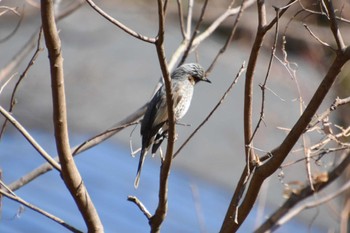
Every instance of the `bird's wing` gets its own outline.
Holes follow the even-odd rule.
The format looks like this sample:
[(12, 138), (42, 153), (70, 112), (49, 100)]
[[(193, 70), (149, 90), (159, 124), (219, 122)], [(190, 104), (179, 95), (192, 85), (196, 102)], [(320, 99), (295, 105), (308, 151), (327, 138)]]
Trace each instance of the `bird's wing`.
[(152, 138), (156, 135), (158, 131), (166, 121), (167, 119), (166, 103), (166, 99), (164, 87), (161, 87), (154, 96), (150, 102), (143, 118), (141, 125), (141, 134), (143, 138), (143, 144), (146, 148), (147, 147), (152, 143)]

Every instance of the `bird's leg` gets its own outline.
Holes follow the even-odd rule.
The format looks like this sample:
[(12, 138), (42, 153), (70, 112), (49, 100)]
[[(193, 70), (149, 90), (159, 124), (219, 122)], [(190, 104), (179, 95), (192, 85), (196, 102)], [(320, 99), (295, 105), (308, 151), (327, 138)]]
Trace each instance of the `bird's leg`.
[(132, 145), (132, 140), (130, 139), (129, 143), (131, 152), (131, 156), (134, 157), (135, 157), (135, 156), (141, 149), (141, 147), (137, 149), (134, 151)]
[(192, 125), (190, 124), (178, 122), (176, 122), (176, 125), (184, 126), (189, 127)]
[(141, 147), (139, 148), (134, 151), (133, 152), (131, 147), (131, 156), (134, 157), (135, 157), (136, 154), (140, 151), (141, 151)]
[(135, 151), (133, 150), (132, 141), (132, 135), (137, 125), (136, 123), (136, 125), (132, 130), (129, 137), (130, 140), (129, 141), (130, 148), (131, 152), (131, 156), (134, 158), (137, 153), (141, 150), (141, 147), (135, 150)]
[(165, 158), (164, 158), (162, 149), (160, 146), (159, 150), (161, 162), (163, 163)]

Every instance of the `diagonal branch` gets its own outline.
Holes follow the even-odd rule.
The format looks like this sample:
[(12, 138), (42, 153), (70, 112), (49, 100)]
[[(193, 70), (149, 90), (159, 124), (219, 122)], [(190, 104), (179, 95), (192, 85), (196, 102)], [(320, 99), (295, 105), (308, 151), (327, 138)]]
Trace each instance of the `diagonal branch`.
[(330, 22), (330, 27), (337, 44), (337, 46), (340, 51), (344, 51), (346, 47), (343, 40), (342, 36), (338, 27), (337, 20), (335, 15), (335, 11), (331, 0), (323, 0), (323, 2), (325, 6), (327, 9)]
[[(250, 174), (246, 165), (228, 209), (220, 232), (224, 233), (229, 232), (233, 232), (237, 230), (246, 218), (253, 206), (258, 195), (260, 189), (265, 179), (271, 175), (276, 171), (287, 156), (290, 151), (307, 127), (315, 113), (329, 91), (337, 76), (346, 62), (350, 59), (350, 48), (348, 47), (344, 50), (338, 49), (336, 57), (328, 72), (319, 86), (305, 110), (297, 122), (284, 140), (281, 145), (269, 153), (270, 159), (262, 165), (256, 168), (249, 182), (247, 192), (241, 204), (237, 209), (240, 192), (236, 190), (245, 188), (244, 182)], [(257, 37), (253, 46), (252, 53), (254, 50), (254, 46), (258, 51), (262, 42), (262, 38), (257, 39), (265, 34), (258, 29)], [(246, 78), (248, 76), (248, 71), (251, 72), (249, 75), (253, 75), (253, 69), (249, 70), (249, 61), (248, 65)], [(263, 4), (263, 1), (258, 1), (258, 8), (263, 9), (263, 6), (259, 6), (259, 4)], [(246, 135), (249, 135), (249, 124), (246, 124), (247, 130)], [(246, 112), (244, 117), (250, 117), (250, 111)], [(238, 213), (237, 222), (234, 217), (235, 213)], [(260, 26), (263, 25), (264, 20), (260, 19)], [(245, 96), (249, 100), (252, 96)], [(252, 94), (250, 90), (246, 94)], [(255, 60), (256, 63), (256, 58), (249, 58)], [(264, 15), (262, 14), (260, 18)]]
[(152, 43), (153, 45), (156, 41), (156, 39), (154, 38), (147, 37), (138, 33), (135, 31), (129, 28), (114, 18), (108, 14), (95, 4), (93, 0), (86, 0), (87, 3), (97, 12), (103, 17), (130, 35), (145, 42)]
[(244, 197), (244, 199), (238, 209), (239, 214), (237, 223), (233, 221), (232, 216), (235, 206), (231, 203), (226, 215), (224, 229), (222, 232), (231, 232), (238, 229), (253, 207), (261, 186), (266, 178), (272, 175), (280, 166), (289, 153), (290, 151), (307, 127), (319, 106), (330, 89), (341, 69), (350, 58), (350, 47), (348, 47), (343, 54), (339, 52), (325, 77), (314, 94), (310, 102), (297, 122), (279, 147), (273, 150), (270, 154), (270, 159), (261, 166), (257, 167), (249, 183), (247, 191), (249, 194)]
[[(73, 156), (75, 156), (101, 143), (127, 127), (137, 123), (144, 113), (148, 103), (146, 104), (133, 113), (127, 117), (103, 132), (96, 135), (87, 140), (79, 145), (72, 147), (71, 149)], [(44, 174), (49, 171), (52, 170), (52, 166), (48, 163), (44, 163), (27, 174), (23, 176), (9, 185), (12, 190), (16, 190), (20, 188), (33, 180), (39, 176)], [(55, 157), (55, 160), (58, 161), (58, 157)]]
[[(15, 95), (21, 82), (27, 75), (30, 69), (33, 65), (39, 54), (39, 52), (43, 51), (43, 49), (41, 47), (41, 43), (40, 43), (42, 36), (42, 30), (40, 29), (37, 41), (37, 45), (36, 50), (30, 60), (23, 72), (16, 83), (11, 95), (10, 105), (9, 112), (12, 112), (16, 102), (15, 99)], [(1, 128), (0, 133), (0, 139), (1, 139), (3, 134), (4, 134), (8, 120), (5, 120)]]
[[(225, 43), (221, 49), (219, 51), (213, 60), (211, 64), (207, 70), (206, 72), (207, 76), (212, 70), (219, 57), (223, 54), (231, 43), (234, 35), (238, 26), (238, 24), (242, 15), (243, 15), (244, 10), (247, 3), (247, 0), (243, 0), (241, 4), (238, 12), (233, 24), (230, 35), (227, 38)], [(235, 1), (232, 1), (232, 5), (234, 2)]]
[[(19, 203), (31, 209), (36, 212), (37, 212), (50, 219), (56, 222), (66, 228), (72, 232), (79, 233), (83, 232), (70, 225), (63, 220), (57, 217), (52, 214), (47, 212), (36, 206), (29, 203), (18, 196), (14, 193), (0, 180), (0, 186), (3, 186), (4, 188), (5, 189), (0, 189), (0, 194), (5, 196), (10, 199)], [(3, 190), (6, 189), (7, 191)]]
[[(0, 82), (1, 82), (10, 75), (9, 74), (13, 72), (14, 69), (20, 65), (20, 64), (24, 59), (32, 50), (35, 46), (37, 39), (37, 35), (41, 29), (41, 26), (30, 38), (27, 42), (4, 68), (0, 70)], [(63, 11), (58, 13), (57, 17), (56, 15), (56, 20), (59, 21), (67, 16), (68, 16), (80, 7), (84, 2), (84, 0), (76, 0), (78, 1), (74, 1)]]
[(58, 171), (61, 171), (61, 167), (57, 162), (57, 161), (52, 158), (40, 145), (18, 121), (8, 112), (1, 106), (0, 107), (0, 112), (6, 119), (7, 120), (20, 132), (33, 147), (48, 163), (49, 164)]
[(223, 102), (229, 93), (232, 89), (235, 84), (237, 83), (238, 79), (245, 70), (245, 62), (244, 62), (241, 67), (233, 81), (218, 102), (213, 109), (209, 114), (199, 125), (191, 134), (180, 147), (174, 154), (173, 157), (174, 159), (186, 145), (199, 130), (209, 119)]
[[(336, 180), (345, 169), (349, 166), (350, 162), (350, 155), (348, 152), (342, 162), (331, 171), (327, 173), (326, 178), (327, 176), (327, 180), (325, 183), (323, 180), (315, 181), (312, 186), (308, 185), (296, 193), (293, 192), (286, 202), (268, 218), (255, 232), (266, 232), (267, 229), (274, 229), (278, 227), (277, 222), (287, 214), (292, 208), (303, 200), (311, 196), (316, 192), (320, 192), (330, 184)], [(314, 187), (314, 190), (311, 188)]]

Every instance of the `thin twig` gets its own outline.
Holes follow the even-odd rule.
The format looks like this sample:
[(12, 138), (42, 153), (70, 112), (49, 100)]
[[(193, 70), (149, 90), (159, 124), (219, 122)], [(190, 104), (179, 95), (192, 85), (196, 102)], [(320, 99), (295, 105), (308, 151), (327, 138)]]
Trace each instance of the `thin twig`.
[(186, 38), (186, 34), (184, 24), (184, 20), (182, 6), (182, 2), (181, 0), (177, 0), (178, 11), (178, 15), (180, 26), (180, 30), (183, 37), (184, 40)]
[(222, 104), (224, 100), (232, 89), (235, 84), (237, 83), (238, 79), (245, 70), (245, 62), (244, 62), (241, 67), (233, 81), (220, 99), (219, 101), (208, 115), (199, 125), (191, 134), (180, 147), (174, 154), (173, 157), (174, 159), (186, 145), (199, 130), (210, 118), (221, 104)]
[(99, 140), (102, 138), (106, 139), (107, 136), (111, 135), (111, 136), (120, 131), (132, 125), (134, 125), (139, 124), (140, 120), (137, 120), (123, 125), (119, 125), (111, 128), (101, 133), (96, 135), (82, 143), (78, 146), (74, 147), (72, 154), (75, 155), (87, 149), (87, 145), (94, 141)]
[(308, 24), (303, 24), (303, 25), (313, 38), (317, 40), (318, 42), (326, 47), (331, 49), (331, 50), (335, 51), (335, 49), (333, 48), (327, 43), (323, 41), (317, 36), (313, 33), (311, 29), (306, 25)]
[(156, 40), (155, 38), (148, 37), (140, 34), (126, 26), (108, 14), (95, 4), (94, 1), (90, 0), (86, 0), (87, 3), (97, 12), (103, 17), (113, 24), (120, 28), (121, 29), (125, 32), (132, 36), (145, 42), (151, 43), (154, 44)]
[[(9, 74), (13, 73), (13, 71), (24, 59), (35, 47), (37, 39), (37, 35), (41, 29), (41, 25), (25, 44), (12, 59), (4, 68), (0, 70), (0, 82), (2, 82)], [(56, 16), (56, 20), (59, 21), (64, 18), (68, 16), (80, 7), (86, 1), (84, 0), (75, 0), (77, 1), (72, 1), (72, 3), (65, 10), (61, 12)]]
[(21, 24), (24, 17), (24, 11), (25, 13), (24, 9), (25, 5), (23, 5), (23, 7), (22, 14), (18, 14), (20, 13), (16, 10), (11, 8), (6, 8), (8, 9), (12, 12), (20, 17), (15, 27), (12, 31), (12, 32), (8, 34), (8, 35), (3, 38), (0, 39), (0, 43), (3, 43), (8, 40), (14, 35), (15, 35), (19, 28)]
[(134, 203), (141, 211), (144, 214), (148, 220), (150, 220), (152, 216), (151, 214), (143, 204), (137, 197), (133, 196), (128, 196), (127, 200)]
[[(213, 21), (211, 25), (198, 36), (196, 38), (193, 43), (194, 48), (195, 47), (212, 34), (222, 23), (224, 21), (229, 17), (239, 13), (241, 7), (239, 6), (234, 8), (229, 8), (222, 14), (216, 19)], [(246, 2), (243, 10), (244, 10), (249, 7), (257, 1), (255, 0), (247, 0)]]
[(207, 233), (206, 222), (204, 216), (204, 214), (200, 200), (200, 193), (198, 189), (198, 186), (193, 184), (190, 184), (191, 191), (192, 195), (193, 202), (195, 207), (196, 214), (198, 221), (200, 231), (198, 232), (203, 233)]
[[(43, 48), (41, 48), (41, 44), (40, 43), (42, 35), (42, 30), (39, 30), (38, 38), (37, 42), (37, 46), (36, 50), (33, 55), (22, 74), (20, 76), (17, 82), (16, 83), (11, 95), (9, 112), (12, 112), (14, 107), (16, 103), (15, 99), (15, 95), (20, 83), (27, 75), (30, 69), (34, 64), (34, 63), (39, 55), (40, 52), (43, 51)], [(6, 126), (8, 121), (6, 120), (5, 120), (1, 128), (0, 135), (0, 140), (5, 131)]]
[[(15, 78), (16, 73), (12, 75), (11, 75), (9, 79), (0, 87), (0, 96), (1, 94), (4, 89), (12, 79), (14, 76)], [(0, 137), (1, 139), (1, 135)]]
[(187, 22), (186, 20), (186, 31), (185, 36), (188, 40), (190, 38), (191, 30), (192, 19), (193, 9), (193, 0), (189, 0), (188, 3)]
[(315, 193), (315, 191), (320, 192), (330, 184), (334, 182), (344, 171), (348, 167), (350, 163), (350, 154), (346, 153), (342, 162), (337, 165), (334, 169), (323, 176), (328, 178), (325, 182), (325, 179), (317, 180), (313, 183), (314, 189), (312, 191), (311, 185), (307, 185), (302, 189), (292, 193), (288, 200), (269, 217), (255, 232), (256, 233), (265, 232), (269, 229), (273, 229), (278, 227), (277, 222), (287, 214), (292, 208), (303, 200), (309, 197)]
[[(192, 35), (190, 39), (189, 40), (187, 47), (182, 57), (182, 58), (179, 63), (178, 66), (181, 66), (185, 61), (188, 56), (189, 53), (192, 47), (193, 42), (199, 32), (199, 28), (203, 20), (204, 14), (205, 13), (208, 1), (209, 0), (205, 0), (203, 4), (203, 5), (200, 16), (198, 20)], [(191, 33), (190, 32), (187, 28), (187, 33)], [(190, 5), (189, 7), (189, 13), (190, 11)], [(188, 27), (190, 28), (189, 24)], [(191, 11), (192, 13), (192, 10)], [(189, 35), (188, 36), (189, 38)]]
[[(136, 111), (107, 130), (99, 134), (72, 148), (71, 149), (73, 156), (75, 156), (101, 143), (127, 127), (128, 126), (137, 123), (139, 119), (144, 113), (148, 103), (147, 103)], [(34, 169), (30, 172), (13, 182), (9, 185), (12, 190), (16, 190), (22, 187), (33, 180), (39, 176), (44, 174), (52, 169), (52, 167), (49, 163), (45, 163)], [(55, 161), (59, 161), (58, 157), (55, 157)]]
[(52, 166), (58, 171), (61, 171), (61, 167), (36, 141), (22, 125), (8, 112), (1, 106), (0, 107), (0, 113), (19, 131), (40, 155)]
[(17, 202), (25, 206), (54, 221), (71, 231), (74, 232), (79, 233), (83, 232), (70, 225), (63, 220), (46, 211), (45, 211), (38, 207), (34, 205), (27, 202), (21, 198), (19, 197), (14, 193), (0, 180), (0, 186), (4, 187), (7, 191), (0, 189), (0, 193), (5, 196), (12, 200)]
[(322, 120), (329, 116), (331, 112), (336, 110), (339, 107), (343, 105), (348, 104), (350, 103), (350, 96), (342, 99), (341, 100), (338, 96), (328, 109), (321, 114), (313, 120), (310, 123), (307, 128), (307, 130), (311, 130), (320, 122), (322, 122)]
[[(254, 138), (262, 121), (263, 121), (265, 113), (264, 114), (265, 104), (265, 92), (268, 79), (271, 69), (273, 63), (273, 59), (275, 56), (276, 49), (278, 40), (279, 24), (279, 20), (276, 20), (275, 34), (273, 45), (271, 51), (270, 57), (268, 65), (267, 70), (263, 84), (259, 85), (261, 89), (261, 95), (262, 95), (261, 99), (260, 116), (256, 126), (253, 132), (251, 139), (249, 143), (250, 144)], [(276, 14), (277, 18), (278, 17), (280, 10), (279, 8), (275, 8)]]
[[(230, 35), (228, 37), (224, 45), (219, 51), (213, 60), (211, 64), (207, 70), (206, 72), (207, 76), (212, 70), (219, 57), (223, 54), (231, 43), (234, 35), (238, 26), (239, 21), (241, 17), (243, 14), (247, 0), (243, 0), (241, 4), (238, 12), (233, 24)], [(233, 1), (232, 1), (230, 7), (235, 2)]]
[[(212, 35), (215, 30), (229, 17), (239, 13), (240, 9), (240, 6), (237, 7), (228, 9), (210, 24), (201, 34), (197, 35), (195, 39), (193, 40), (193, 44), (191, 49), (190, 52), (211, 35)], [(171, 58), (168, 64), (169, 70), (172, 70), (175, 66), (175, 65), (180, 58), (183, 53), (186, 49), (189, 42), (189, 40), (184, 39), (176, 50), (171, 57)], [(255, 0), (247, 0), (246, 2), (243, 10), (247, 9), (249, 7), (254, 3), (257, 1)]]
[[(246, 165), (232, 198), (220, 231), (222, 233), (235, 232), (242, 224), (252, 209), (264, 180), (276, 171), (284, 160), (301, 135), (327, 93), (332, 85), (344, 64), (350, 59), (350, 47), (343, 54), (339, 54), (334, 61), (319, 87), (312, 98), (308, 106), (304, 112), (280, 146), (273, 150), (269, 153), (271, 156), (268, 162), (257, 167), (249, 182), (247, 191), (241, 204), (237, 210), (237, 199), (239, 199), (240, 191), (245, 184), (246, 177), (249, 177), (250, 172)], [(252, 76), (255, 69), (256, 58), (257, 54), (252, 52), (248, 64), (246, 77)], [(252, 51), (259, 51), (263, 38), (262, 32), (258, 29), (258, 33), (253, 46)], [(250, 125), (248, 123), (245, 127), (248, 132), (245, 134), (249, 136)], [(258, 1), (258, 9), (264, 7), (259, 5), (264, 3), (264, 1)], [(235, 221), (234, 216), (235, 211), (239, 213), (237, 220)], [(252, 117), (248, 110), (244, 117)], [(279, 16), (280, 17), (287, 10), (282, 10)], [(251, 99), (251, 96), (246, 96), (247, 100)], [(245, 94), (252, 94), (249, 90)], [(266, 25), (265, 30), (269, 28)], [(253, 65), (249, 64), (253, 61)]]
[(324, 197), (318, 199), (314, 201), (307, 202), (291, 211), (283, 217), (277, 221), (275, 230), (278, 226), (281, 226), (304, 210), (307, 209), (314, 208), (323, 204), (337, 197), (346, 191), (348, 191), (350, 188), (350, 181), (348, 181), (338, 189), (337, 189), (331, 193)]

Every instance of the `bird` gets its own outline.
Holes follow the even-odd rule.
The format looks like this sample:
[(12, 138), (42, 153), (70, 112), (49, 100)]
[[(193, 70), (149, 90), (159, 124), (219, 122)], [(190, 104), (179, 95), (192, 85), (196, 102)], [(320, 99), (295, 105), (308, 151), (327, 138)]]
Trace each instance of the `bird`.
[[(142, 143), (138, 167), (134, 185), (136, 189), (139, 184), (142, 167), (147, 153), (152, 146), (151, 154), (155, 154), (162, 142), (167, 137), (168, 127), (168, 117), (166, 93), (165, 85), (163, 84), (154, 95), (149, 103), (141, 123), (140, 133), (142, 138)], [(187, 113), (190, 106), (191, 101), (195, 84), (196, 84), (200, 81), (211, 83), (206, 77), (205, 71), (201, 65), (197, 63), (186, 63), (175, 69), (171, 74), (171, 85), (173, 94), (175, 123)]]

